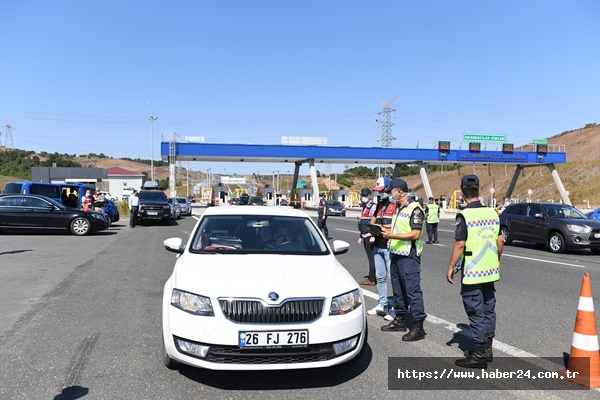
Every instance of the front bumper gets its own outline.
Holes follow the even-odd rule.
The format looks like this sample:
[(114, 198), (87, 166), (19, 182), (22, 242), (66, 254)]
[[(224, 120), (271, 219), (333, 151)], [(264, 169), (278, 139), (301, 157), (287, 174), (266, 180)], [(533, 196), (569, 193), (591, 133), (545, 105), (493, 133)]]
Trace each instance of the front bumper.
[[(214, 300), (213, 304), (215, 316), (209, 317), (192, 315), (173, 307), (169, 304), (163, 306), (163, 333), (165, 347), (170, 357), (175, 361), (196, 367), (217, 370), (271, 370), (316, 368), (332, 366), (346, 362), (357, 356), (365, 344), (366, 321), (364, 303), (357, 309), (345, 315), (329, 316), (330, 300), (326, 300), (321, 318), (308, 323), (270, 324), (258, 324), (238, 323), (227, 320)], [(309, 343), (307, 347), (293, 348), (239, 349), (239, 331), (268, 331), (297, 330), (308, 329)], [(204, 357), (194, 356), (182, 351), (179, 340), (209, 347)], [(335, 354), (334, 345), (352, 338), (357, 338), (355, 346), (346, 352)]]

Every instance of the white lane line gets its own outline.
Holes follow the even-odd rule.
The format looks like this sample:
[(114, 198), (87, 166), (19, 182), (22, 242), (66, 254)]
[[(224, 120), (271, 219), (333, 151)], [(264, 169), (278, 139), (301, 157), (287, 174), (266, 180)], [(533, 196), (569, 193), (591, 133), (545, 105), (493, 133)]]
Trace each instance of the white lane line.
[[(505, 343), (494, 339), (493, 344), (494, 348), (513, 357), (522, 358), (539, 358), (538, 356)], [(427, 321), (440, 326), (454, 333), (458, 333), (467, 336), (466, 332), (465, 332), (455, 324), (451, 322), (429, 314), (427, 316)], [(364, 296), (377, 300), (379, 299), (378, 294), (365, 289), (361, 288)]]
[(585, 266), (579, 265), (560, 262), (534, 258), (521, 256), (511, 255), (507, 254), (503, 252), (502, 257), (508, 257), (522, 259), (533, 261), (538, 261), (538, 262), (555, 264), (567, 266), (572, 266), (580, 268), (588, 268)]

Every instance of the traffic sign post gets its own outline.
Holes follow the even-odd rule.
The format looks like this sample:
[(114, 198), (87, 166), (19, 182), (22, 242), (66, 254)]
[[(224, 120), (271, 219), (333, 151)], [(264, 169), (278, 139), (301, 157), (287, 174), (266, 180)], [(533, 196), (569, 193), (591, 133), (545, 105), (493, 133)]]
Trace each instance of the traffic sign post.
[(475, 142), (479, 141), (496, 142), (506, 142), (508, 136), (504, 135), (497, 135), (475, 134), (463, 134), (463, 139), (464, 141)]

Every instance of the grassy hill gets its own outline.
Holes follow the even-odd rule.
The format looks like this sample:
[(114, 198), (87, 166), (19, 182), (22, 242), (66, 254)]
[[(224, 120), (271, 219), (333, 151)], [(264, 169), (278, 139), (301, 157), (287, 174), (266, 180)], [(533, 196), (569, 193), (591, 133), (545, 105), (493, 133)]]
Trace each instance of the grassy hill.
[[(587, 199), (592, 208), (600, 207), (600, 125), (590, 124), (583, 128), (570, 131), (548, 138), (549, 145), (563, 145), (567, 154), (567, 163), (555, 165), (565, 187), (569, 191), (572, 204), (582, 208), (587, 207)], [(459, 190), (460, 175), (475, 173), (480, 177), (482, 196), (486, 199), (490, 197), (489, 189), (494, 185), (496, 198), (501, 199), (508, 189), (516, 168), (508, 164), (494, 167), (465, 165), (461, 166), (460, 171), (433, 172), (428, 174), (432, 191), (435, 197), (445, 195), (449, 198), (455, 190)], [(535, 201), (560, 200), (560, 195), (548, 168), (536, 166), (526, 168), (523, 175), (519, 178), (512, 197), (526, 201), (529, 188), (533, 191), (531, 198)], [(110, 158), (99, 158), (95, 160), (75, 156), (72, 160), (85, 167), (94, 166), (102, 168), (120, 167), (150, 176), (150, 165), (134, 161)], [(425, 192), (419, 175), (403, 177), (412, 189), (416, 191), (421, 197), (425, 197)], [(354, 184), (348, 188), (352, 191), (359, 191), (364, 187), (373, 188), (376, 179), (366, 179), (354, 178)], [(166, 179), (169, 174), (169, 167), (155, 167), (155, 179)], [(320, 188), (337, 188), (336, 182), (329, 182), (329, 178), (319, 178)], [(190, 181), (199, 181), (205, 178), (203, 172), (192, 172), (189, 177)], [(21, 180), (14, 177), (0, 176), (0, 188), (7, 181)], [(185, 171), (176, 178), (185, 185), (188, 176)], [(178, 191), (183, 193), (187, 190), (178, 186)], [(271, 176), (266, 179), (264, 183), (271, 183)], [(310, 181), (309, 177), (304, 177), (305, 180)]]

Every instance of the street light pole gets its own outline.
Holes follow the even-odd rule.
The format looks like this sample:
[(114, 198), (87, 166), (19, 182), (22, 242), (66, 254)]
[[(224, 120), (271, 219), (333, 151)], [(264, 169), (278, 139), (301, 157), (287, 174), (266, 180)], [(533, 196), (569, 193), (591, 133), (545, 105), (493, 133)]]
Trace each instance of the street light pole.
[(153, 122), (158, 118), (154, 116), (150, 116), (149, 118), (151, 122), (151, 180), (153, 181), (155, 180), (154, 171), (154, 165), (153, 161), (154, 157), (153, 146)]

